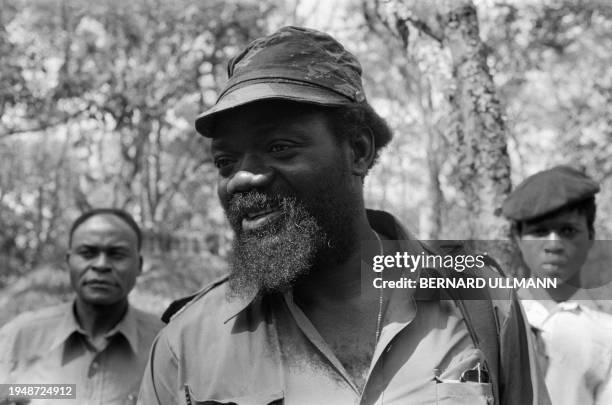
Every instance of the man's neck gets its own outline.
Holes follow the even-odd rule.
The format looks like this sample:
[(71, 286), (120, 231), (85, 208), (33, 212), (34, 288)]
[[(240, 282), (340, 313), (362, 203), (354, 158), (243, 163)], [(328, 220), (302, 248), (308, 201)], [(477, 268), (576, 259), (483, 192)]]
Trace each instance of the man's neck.
[(118, 324), (125, 315), (128, 308), (128, 303), (126, 299), (113, 304), (105, 306), (88, 304), (77, 297), (75, 304), (75, 310), (77, 319), (80, 325), (83, 329), (91, 338), (95, 339), (103, 336)]
[(558, 303), (560, 302), (564, 302), (570, 299), (576, 292), (579, 289), (569, 284), (561, 283), (557, 288), (549, 289), (545, 290), (552, 300)]
[[(367, 379), (367, 375), (375, 348), (380, 327), (378, 321), (384, 311), (382, 290), (371, 288), (362, 288), (361, 260), (362, 262), (361, 241), (378, 239), (366, 220), (359, 229), (357, 243), (347, 261), (339, 265), (319, 270), (294, 287), (294, 297), (295, 301), (345, 368), (360, 391), (364, 389)], [(380, 249), (376, 243), (373, 254), (380, 254)]]
[(534, 298), (538, 300), (545, 300), (552, 301), (556, 303), (564, 302), (568, 300), (575, 294), (578, 289), (570, 284), (565, 283), (561, 283), (555, 288), (551, 288), (547, 289), (541, 288), (535, 288), (531, 289), (530, 295)]

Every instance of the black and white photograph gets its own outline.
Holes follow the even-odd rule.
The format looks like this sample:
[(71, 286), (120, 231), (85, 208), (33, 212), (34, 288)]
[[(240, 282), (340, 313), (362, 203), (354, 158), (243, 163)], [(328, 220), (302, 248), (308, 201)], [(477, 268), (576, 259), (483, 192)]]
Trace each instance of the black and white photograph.
[(0, 0), (0, 405), (609, 405), (612, 401), (612, 1), (598, 0)]

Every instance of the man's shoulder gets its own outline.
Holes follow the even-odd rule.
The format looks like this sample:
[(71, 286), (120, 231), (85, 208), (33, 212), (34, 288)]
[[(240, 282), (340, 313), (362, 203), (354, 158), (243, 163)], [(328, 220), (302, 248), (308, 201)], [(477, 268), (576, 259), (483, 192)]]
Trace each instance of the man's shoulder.
[(226, 298), (227, 286), (227, 278), (225, 277), (210, 284), (194, 295), (189, 297), (189, 301), (182, 304), (181, 308), (172, 315), (170, 320), (158, 335), (157, 347), (162, 350), (169, 350), (178, 359), (188, 361), (191, 354), (195, 352), (204, 357), (212, 354), (221, 346), (228, 344), (234, 323), (230, 321), (230, 308), (233, 304)]
[(138, 308), (130, 304), (130, 311), (132, 311), (135, 320), (139, 331), (146, 331), (155, 334), (163, 328), (164, 324), (161, 320), (159, 316), (145, 311)]
[(168, 323), (168, 327), (175, 330), (183, 327), (187, 327), (195, 323), (202, 324), (219, 320), (224, 312), (223, 309), (229, 304), (227, 298), (227, 286), (228, 276), (223, 277), (214, 281), (203, 288), (196, 293), (173, 302), (164, 313), (162, 317)]
[(590, 333), (595, 337), (602, 339), (608, 344), (612, 339), (612, 315), (606, 312), (605, 312), (591, 308), (585, 305), (580, 305), (580, 313), (585, 315), (582, 317), (589, 323), (586, 326), (590, 329)]
[(25, 312), (19, 315), (0, 328), (0, 346), (4, 351), (0, 357), (0, 364), (5, 358), (12, 359), (25, 358), (37, 354), (42, 350), (46, 350), (50, 347), (58, 329), (63, 325), (62, 319), (66, 316), (66, 312), (72, 310), (72, 303), (65, 303), (59, 305), (32, 311)]
[(39, 330), (47, 328), (54, 328), (62, 318), (66, 316), (66, 312), (72, 310), (72, 302), (67, 302), (58, 305), (30, 311), (24, 312), (15, 317), (0, 328), (0, 335), (17, 333), (21, 331), (28, 331)]

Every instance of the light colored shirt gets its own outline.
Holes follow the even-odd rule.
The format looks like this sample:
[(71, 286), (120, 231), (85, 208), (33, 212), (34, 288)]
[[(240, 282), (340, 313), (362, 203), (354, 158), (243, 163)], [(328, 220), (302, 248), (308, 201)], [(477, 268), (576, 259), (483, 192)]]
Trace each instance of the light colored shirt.
[(536, 335), (540, 342), (542, 360), (545, 370), (545, 380), (553, 405), (612, 405), (612, 315), (591, 309), (575, 301), (570, 301), (548, 305), (553, 309), (549, 309), (540, 301), (524, 299), (523, 303), (529, 322), (535, 330)]
[(30, 404), (126, 405), (135, 403), (144, 369), (152, 341), (163, 325), (156, 317), (129, 306), (125, 316), (106, 336), (106, 347), (96, 349), (76, 319), (73, 302), (60, 305), (19, 315), (0, 329), (0, 383), (33, 384), (76, 384), (76, 400), (33, 400)]
[(242, 403), (238, 398), (256, 403), (255, 398), (268, 398), (266, 404), (278, 400), (285, 404), (374, 404), (382, 401), (386, 404), (404, 404), (409, 397), (411, 404), (430, 404), (432, 399), (448, 390), (461, 388), (462, 402), (449, 402), (456, 404), (486, 403), (484, 398), (492, 395), (489, 384), (458, 384), (460, 374), (482, 361), (481, 352), (474, 347), (460, 312), (453, 301), (415, 301), (402, 290), (392, 295), (379, 342), (376, 347), (363, 394), (358, 389), (349, 374), (307, 317), (293, 301), (291, 293), (255, 300), (242, 309), (239, 305), (228, 310), (214, 311), (209, 309), (222, 307), (225, 300), (226, 284), (222, 284), (172, 322), (155, 343), (151, 368), (154, 387), (146, 386), (141, 404), (185, 404), (188, 396), (193, 403), (215, 400), (221, 403)]
[[(484, 360), (482, 352), (475, 348), (459, 308), (450, 300), (417, 300), (410, 290), (397, 289), (392, 293), (362, 394), (331, 349), (298, 305), (294, 303), (291, 291), (283, 294), (226, 299), (227, 282), (219, 281), (203, 291), (176, 315), (155, 341), (140, 392), (139, 405), (206, 403), (267, 404), (415, 404), (493, 404), (492, 385), (486, 382), (459, 382), (461, 374)], [(529, 358), (522, 357), (523, 351), (512, 347), (513, 354), (499, 357), (511, 359), (501, 385), (502, 405), (516, 404), (516, 398), (532, 398), (532, 385), (524, 385), (521, 378), (506, 379), (516, 374), (530, 376)], [(409, 239), (408, 235), (390, 215), (385, 214), (386, 227), (370, 218), (370, 222), (375, 230), (395, 239)], [(525, 329), (513, 329), (514, 321), (505, 321), (500, 333), (503, 341), (515, 342), (514, 336), (526, 336)], [(405, 251), (413, 251), (404, 243), (400, 248)]]

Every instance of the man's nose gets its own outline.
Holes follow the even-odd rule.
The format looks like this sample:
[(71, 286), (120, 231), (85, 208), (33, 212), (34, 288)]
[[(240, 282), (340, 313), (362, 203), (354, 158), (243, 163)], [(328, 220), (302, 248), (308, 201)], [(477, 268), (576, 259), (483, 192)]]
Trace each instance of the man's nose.
[(106, 252), (100, 252), (96, 258), (94, 260), (92, 264), (92, 268), (99, 271), (106, 271), (111, 269), (111, 262)]
[(557, 231), (550, 231), (548, 235), (546, 236), (545, 249), (548, 252), (555, 253), (559, 252), (563, 250), (563, 245), (562, 240), (560, 236)]
[(253, 189), (266, 187), (271, 181), (273, 176), (273, 171), (271, 168), (267, 167), (258, 159), (252, 156), (246, 156), (241, 163), (240, 170), (234, 174), (228, 182), (226, 187), (227, 193), (231, 195), (236, 193), (249, 191)]
[(244, 170), (240, 170), (231, 178), (227, 184), (227, 191), (229, 195), (241, 192), (246, 192), (258, 188), (264, 187), (270, 183), (273, 174), (270, 171), (266, 173), (254, 173)]

